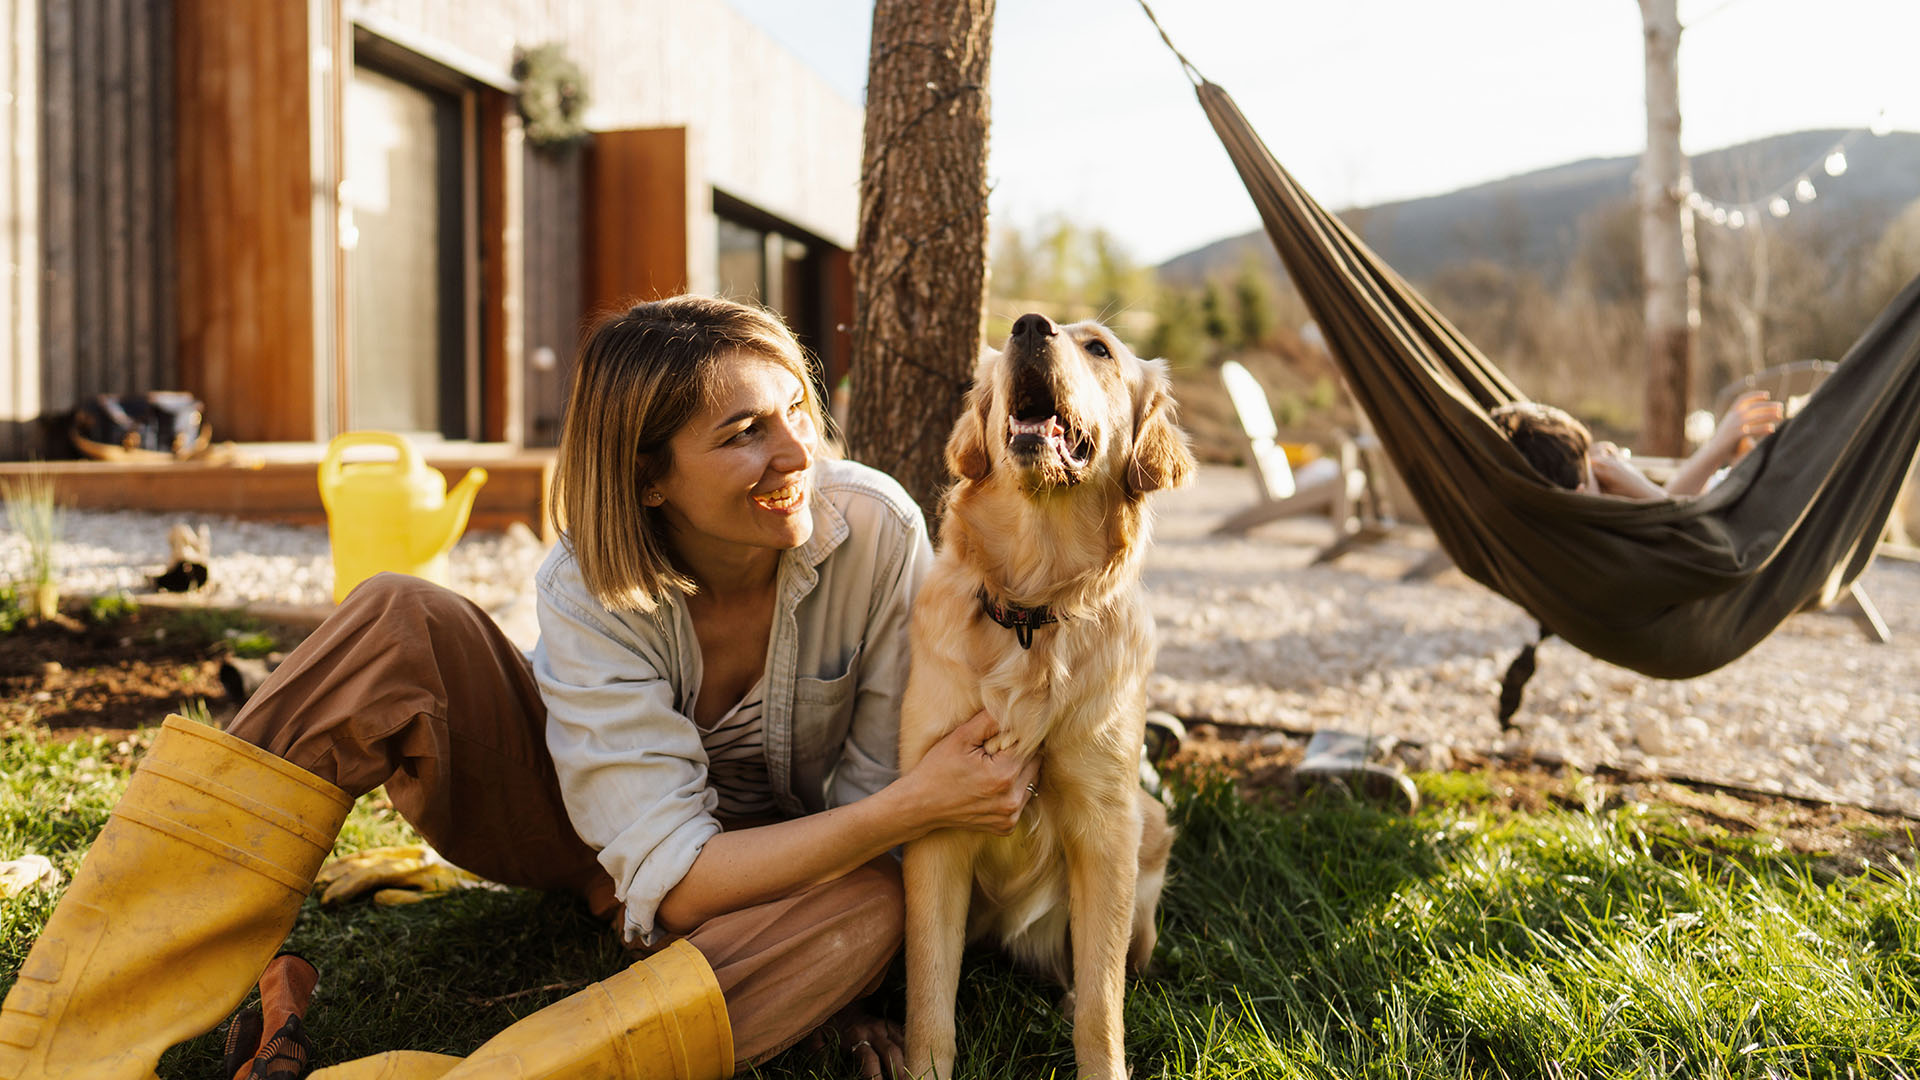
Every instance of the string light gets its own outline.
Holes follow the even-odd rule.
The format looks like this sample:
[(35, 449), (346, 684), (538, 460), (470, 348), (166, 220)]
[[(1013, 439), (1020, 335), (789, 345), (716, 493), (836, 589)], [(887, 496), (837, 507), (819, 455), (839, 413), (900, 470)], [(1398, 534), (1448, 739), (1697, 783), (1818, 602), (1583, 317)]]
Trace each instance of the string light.
[(1698, 216), (1716, 225), (1737, 230), (1760, 220), (1763, 212), (1775, 218), (1784, 218), (1790, 214), (1796, 203), (1805, 204), (1813, 201), (1819, 196), (1813, 180), (1817, 170), (1830, 177), (1840, 177), (1849, 169), (1848, 148), (1866, 132), (1878, 137), (1890, 133), (1893, 128), (1883, 108), (1866, 131), (1849, 131), (1791, 180), (1759, 198), (1738, 203), (1717, 201), (1695, 192), (1688, 193), (1686, 201)]

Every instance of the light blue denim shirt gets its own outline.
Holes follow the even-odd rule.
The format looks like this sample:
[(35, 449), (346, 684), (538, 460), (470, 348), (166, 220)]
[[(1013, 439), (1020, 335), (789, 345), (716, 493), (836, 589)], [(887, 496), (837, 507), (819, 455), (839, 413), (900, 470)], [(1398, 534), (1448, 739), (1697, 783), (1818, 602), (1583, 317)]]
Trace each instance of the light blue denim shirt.
[[(609, 611), (594, 600), (564, 542), (548, 556), (536, 576), (540, 638), (530, 658), (548, 712), (547, 739), (568, 813), (580, 837), (597, 849), (625, 907), (625, 937), (649, 945), (656, 940), (655, 910), (720, 826), (712, 814), (718, 798), (707, 786), (707, 758), (691, 715), (703, 675), (699, 646), (682, 597), (675, 593), (650, 613)], [(815, 465), (812, 539), (781, 555), (776, 615), (768, 645), (764, 749), (776, 804), (796, 817), (858, 800), (882, 788), (896, 777), (898, 713), (907, 678), (909, 611), (933, 555), (920, 509), (891, 477), (857, 463), (823, 460)]]

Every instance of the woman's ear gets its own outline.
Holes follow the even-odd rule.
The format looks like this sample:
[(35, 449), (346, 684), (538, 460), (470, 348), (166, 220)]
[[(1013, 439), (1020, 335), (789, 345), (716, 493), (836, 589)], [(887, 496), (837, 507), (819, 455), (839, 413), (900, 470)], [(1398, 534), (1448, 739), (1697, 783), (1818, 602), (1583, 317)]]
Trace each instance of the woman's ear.
[(987, 367), (983, 364), (965, 398), (963, 410), (956, 422), (946, 446), (946, 462), (951, 472), (966, 480), (976, 482), (984, 479), (991, 470), (991, 458), (986, 440), (986, 430), (991, 403), (990, 380)]
[(1133, 445), (1126, 473), (1126, 487), (1136, 497), (1157, 490), (1181, 486), (1190, 479), (1197, 466), (1184, 432), (1173, 421), (1175, 407), (1163, 365), (1154, 362), (1140, 404), (1136, 409)]

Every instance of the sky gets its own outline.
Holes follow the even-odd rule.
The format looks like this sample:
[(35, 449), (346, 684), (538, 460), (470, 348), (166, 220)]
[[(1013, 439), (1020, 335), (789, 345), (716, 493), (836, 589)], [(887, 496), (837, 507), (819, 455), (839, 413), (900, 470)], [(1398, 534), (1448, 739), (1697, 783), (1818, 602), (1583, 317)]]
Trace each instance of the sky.
[[(1646, 138), (1642, 25), (1635, 0), (1150, 0), (1172, 40), (1204, 76), (1232, 94), (1275, 155), (1321, 203), (1335, 209), (1430, 195), (1586, 158), (1638, 155)], [(1153, 263), (1259, 226), (1257, 216), (1179, 67), (1133, 0), (999, 0), (994, 25), (989, 173), (992, 221), (1030, 227), (1055, 215), (1110, 231), (1140, 262)], [(1680, 0), (1682, 148), (1696, 154), (1771, 134), (1816, 128), (1920, 130), (1920, 67), (1911, 52), (1920, 35), (1920, 0)], [(855, 101), (863, 99), (872, 0), (726, 0)]]

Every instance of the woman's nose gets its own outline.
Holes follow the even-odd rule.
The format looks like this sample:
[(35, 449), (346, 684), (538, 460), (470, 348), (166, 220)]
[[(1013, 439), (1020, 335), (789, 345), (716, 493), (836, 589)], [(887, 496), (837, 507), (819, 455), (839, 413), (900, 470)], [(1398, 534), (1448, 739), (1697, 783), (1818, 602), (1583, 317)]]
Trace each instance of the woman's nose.
[(804, 412), (779, 425), (777, 442), (770, 463), (773, 468), (783, 472), (798, 472), (810, 467), (817, 444), (817, 437), (811, 416)]

